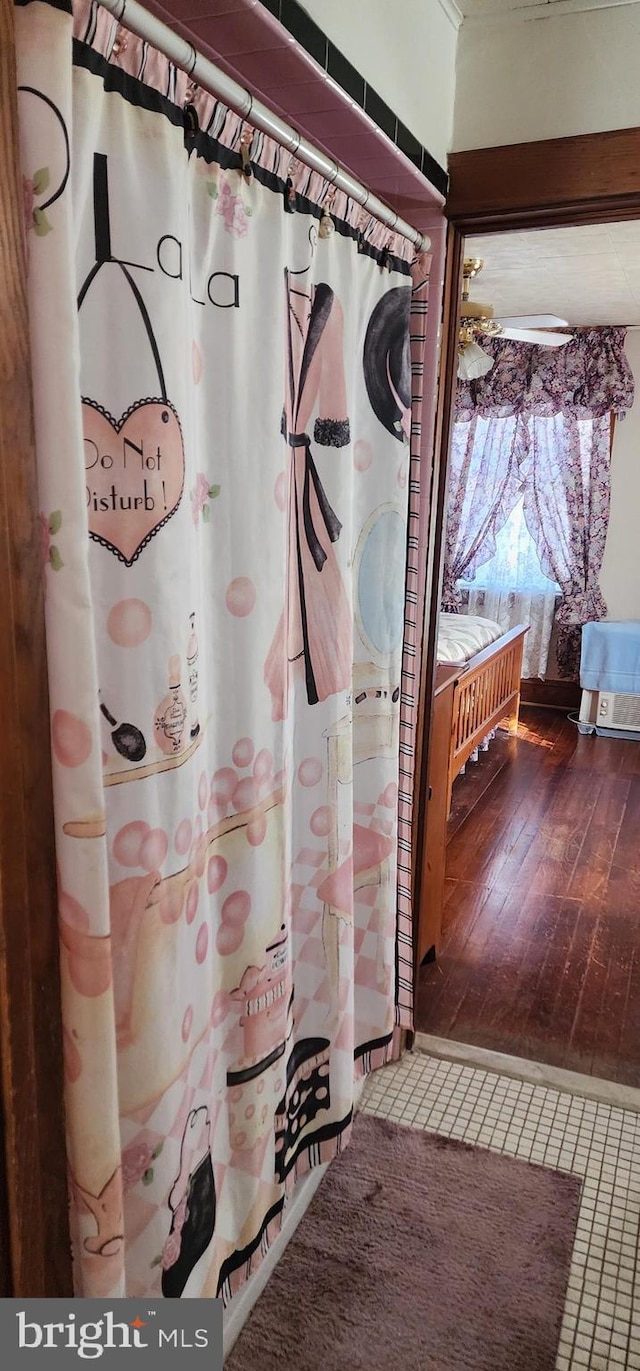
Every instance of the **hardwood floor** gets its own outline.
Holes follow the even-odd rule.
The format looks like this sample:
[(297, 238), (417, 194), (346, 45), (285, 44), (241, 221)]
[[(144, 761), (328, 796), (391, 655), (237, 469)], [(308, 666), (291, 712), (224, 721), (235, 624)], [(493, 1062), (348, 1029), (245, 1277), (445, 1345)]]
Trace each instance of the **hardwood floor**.
[[(422, 1031), (640, 1087), (640, 742), (582, 736), (565, 715), (524, 707), (517, 740), (503, 741), (499, 770), (486, 789), (473, 774), (456, 781), (447, 858), (443, 940), (439, 960), (422, 967), (419, 976), (416, 1023)], [(468, 783), (474, 806), (466, 815), (463, 788)]]

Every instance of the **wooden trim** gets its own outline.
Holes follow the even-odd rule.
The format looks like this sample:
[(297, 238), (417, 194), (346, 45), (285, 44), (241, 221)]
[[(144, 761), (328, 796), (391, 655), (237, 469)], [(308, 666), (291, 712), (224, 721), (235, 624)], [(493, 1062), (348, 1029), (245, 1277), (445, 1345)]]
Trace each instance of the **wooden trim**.
[(508, 228), (515, 230), (547, 225), (574, 225), (640, 217), (640, 128), (621, 130), (453, 153), (449, 159), (450, 187), (446, 210), (448, 218), (466, 233), (490, 232)]
[(577, 683), (569, 681), (543, 680), (536, 678), (522, 679), (521, 686), (521, 704), (562, 711), (566, 713), (570, 711), (579, 710), (581, 701), (581, 689)]
[(416, 905), (415, 935), (417, 943), (416, 954), (417, 964), (421, 965), (427, 954), (437, 955), (440, 949), (445, 873), (447, 818), (449, 801), (448, 776), (451, 741), (454, 694), (460, 668), (449, 665), (438, 665), (436, 673), (433, 703), (430, 713), (431, 725), (429, 747), (429, 789), (428, 821), (422, 836), (422, 881)]
[(436, 663), (437, 630), (442, 578), (442, 557), (447, 491), (448, 458), (452, 431), (453, 406), (458, 360), (457, 327), (461, 289), (464, 237), (453, 225), (448, 227), (443, 304), (442, 338), (429, 505), (429, 532), (426, 556), (426, 574), (422, 631), (423, 643), (420, 686), (413, 815), (414, 963), (417, 977), (420, 921), (422, 914), (420, 904), (425, 884), (423, 873), (429, 794), (429, 757), (431, 745), (432, 710)]
[(11, 1294), (16, 1297), (71, 1294), (64, 1127), (56, 885), (42, 567), (37, 526), (38, 511), (28, 329), (22, 177), (19, 165), (13, 4), (0, 0), (0, 361), (0, 713), (0, 1028), (1, 1107), (8, 1220), (8, 1258)]

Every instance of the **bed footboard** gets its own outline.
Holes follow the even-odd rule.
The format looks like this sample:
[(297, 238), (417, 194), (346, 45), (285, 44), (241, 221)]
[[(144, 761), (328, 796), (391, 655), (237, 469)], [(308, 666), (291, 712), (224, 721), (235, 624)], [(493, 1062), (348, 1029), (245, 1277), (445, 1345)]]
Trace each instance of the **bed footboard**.
[(453, 782), (473, 751), (496, 726), (505, 724), (510, 732), (517, 733), (524, 638), (529, 627), (519, 624), (498, 640), (472, 658), (457, 682), (454, 700), (447, 788), (449, 810)]

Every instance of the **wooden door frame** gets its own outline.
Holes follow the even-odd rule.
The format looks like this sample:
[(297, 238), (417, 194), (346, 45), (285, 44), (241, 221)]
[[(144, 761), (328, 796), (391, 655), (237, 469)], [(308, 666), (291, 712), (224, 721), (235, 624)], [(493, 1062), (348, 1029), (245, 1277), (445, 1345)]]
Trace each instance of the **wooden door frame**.
[(457, 335), (458, 305), (461, 291), (464, 236), (450, 223), (447, 232), (437, 403), (429, 491), (421, 493), (428, 501), (429, 513), (425, 584), (423, 605), (421, 670), (416, 738), (416, 764), (413, 815), (412, 872), (414, 944), (414, 976), (417, 982), (419, 943), (419, 914), (424, 878), (425, 845), (424, 835), (428, 818), (429, 787), (428, 783), (432, 712), (435, 682), (438, 613), (441, 593), (448, 468), (453, 400), (457, 366)]
[(423, 626), (423, 660), (421, 680), (414, 813), (414, 961), (417, 979), (418, 931), (425, 828), (428, 818), (428, 770), (438, 616), (440, 602), (452, 412), (457, 366), (458, 306), (465, 235), (581, 225), (640, 218), (640, 127), (622, 130), (452, 153), (448, 162), (450, 186), (444, 213), (449, 221), (440, 369), (438, 390)]
[(40, 546), (29, 340), (22, 175), (19, 160), (13, 3), (0, 0), (0, 371), (0, 718), (0, 1153), (0, 1293), (17, 1297), (67, 1295), (72, 1293), (65, 1150), (56, 876), (44, 611), (44, 580)]

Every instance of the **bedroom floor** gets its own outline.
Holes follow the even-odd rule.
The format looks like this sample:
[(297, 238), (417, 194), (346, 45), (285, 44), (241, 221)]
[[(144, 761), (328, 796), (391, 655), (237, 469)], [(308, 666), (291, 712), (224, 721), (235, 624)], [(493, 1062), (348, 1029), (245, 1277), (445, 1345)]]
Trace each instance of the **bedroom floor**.
[(518, 741), (498, 742), (499, 752), (483, 754), (475, 768), (455, 783), (447, 867), (442, 947), (437, 961), (420, 969), (416, 1025), (423, 1032), (635, 1086), (640, 1086), (640, 742), (582, 736), (565, 715), (523, 706)]

